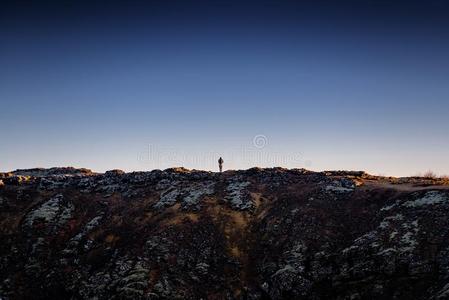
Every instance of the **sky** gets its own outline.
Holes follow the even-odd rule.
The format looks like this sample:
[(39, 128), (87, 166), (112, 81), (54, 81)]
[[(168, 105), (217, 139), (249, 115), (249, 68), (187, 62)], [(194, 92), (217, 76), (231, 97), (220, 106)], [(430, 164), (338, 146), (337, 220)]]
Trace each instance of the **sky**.
[(0, 172), (23, 168), (65, 166), (86, 167), (100, 172), (117, 168), (127, 171), (161, 169), (177, 166), (216, 171), (218, 157), (223, 156), (225, 169), (246, 169), (254, 166), (300, 168), (315, 170), (364, 170), (372, 174), (400, 176), (416, 175), (431, 170), (438, 174), (449, 174), (449, 1), (263, 1), (65, 1), (1, 1), (0, 10)]

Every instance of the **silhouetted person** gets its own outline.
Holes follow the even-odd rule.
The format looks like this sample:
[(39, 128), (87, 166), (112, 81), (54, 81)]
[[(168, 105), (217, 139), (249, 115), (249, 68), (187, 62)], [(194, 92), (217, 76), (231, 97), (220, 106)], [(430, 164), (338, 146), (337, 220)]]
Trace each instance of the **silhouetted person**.
[(222, 172), (223, 165), (224, 161), (221, 156), (218, 161), (219, 167), (219, 171)]

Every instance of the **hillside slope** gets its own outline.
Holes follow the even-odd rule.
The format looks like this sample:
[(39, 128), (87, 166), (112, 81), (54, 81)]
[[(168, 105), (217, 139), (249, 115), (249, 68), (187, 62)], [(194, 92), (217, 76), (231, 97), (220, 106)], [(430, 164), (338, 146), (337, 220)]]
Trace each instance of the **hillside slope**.
[(0, 174), (0, 299), (303, 299), (449, 299), (449, 184), (441, 180), (413, 178), (398, 179), (374, 177), (362, 172), (313, 172), (296, 169), (252, 169), (244, 171), (228, 171), (222, 174), (178, 168), (161, 171), (125, 173), (118, 170), (97, 174), (86, 169), (57, 168), (23, 170)]

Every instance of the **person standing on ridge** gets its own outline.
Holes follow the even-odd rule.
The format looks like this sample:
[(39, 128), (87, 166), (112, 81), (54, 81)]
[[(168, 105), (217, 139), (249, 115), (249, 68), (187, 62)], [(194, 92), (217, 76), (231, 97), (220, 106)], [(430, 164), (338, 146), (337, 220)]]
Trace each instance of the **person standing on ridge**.
[(219, 167), (219, 171), (221, 174), (222, 170), (224, 161), (221, 156), (218, 161)]

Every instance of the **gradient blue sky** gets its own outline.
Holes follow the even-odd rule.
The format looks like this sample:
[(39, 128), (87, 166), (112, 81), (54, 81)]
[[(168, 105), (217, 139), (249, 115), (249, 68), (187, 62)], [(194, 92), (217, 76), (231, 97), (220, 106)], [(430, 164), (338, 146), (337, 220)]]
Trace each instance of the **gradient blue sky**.
[[(115, 168), (131, 171), (183, 165), (188, 168), (215, 169), (217, 155), (223, 155), (226, 168), (246, 168), (254, 166), (304, 167), (315, 170), (334, 169), (366, 170), (370, 173), (403, 176), (432, 170), (440, 174), (449, 173), (449, 3), (444, 1), (342, 1), (338, 5), (330, 1), (311, 2), (269, 1), (207, 1), (186, 3), (182, 1), (38, 1), (19, 4), (2, 4), (0, 16), (0, 171), (21, 168), (63, 166), (87, 167), (99, 172)], [(267, 144), (262, 149), (252, 145), (255, 135), (265, 135)]]

